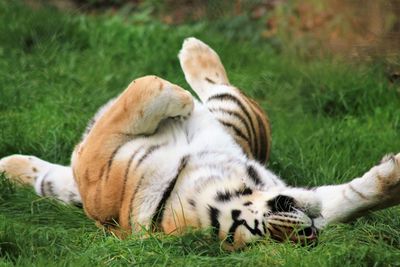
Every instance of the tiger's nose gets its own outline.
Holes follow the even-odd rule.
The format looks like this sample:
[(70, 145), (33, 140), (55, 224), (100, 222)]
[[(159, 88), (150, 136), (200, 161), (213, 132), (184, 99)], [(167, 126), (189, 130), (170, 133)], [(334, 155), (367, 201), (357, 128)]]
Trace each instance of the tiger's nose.
[(298, 232), (294, 231), (289, 237), (289, 240), (295, 243), (297, 243), (303, 245), (311, 245), (316, 244), (318, 237), (318, 230), (314, 226), (310, 226), (308, 227), (307, 227), (297, 231)]
[(312, 242), (316, 240), (318, 236), (318, 231), (316, 227), (312, 226), (305, 228), (297, 232), (298, 236), (308, 241)]

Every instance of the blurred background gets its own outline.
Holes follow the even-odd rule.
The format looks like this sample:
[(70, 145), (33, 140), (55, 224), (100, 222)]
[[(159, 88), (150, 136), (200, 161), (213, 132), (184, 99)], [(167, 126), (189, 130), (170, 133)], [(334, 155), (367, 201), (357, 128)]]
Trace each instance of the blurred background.
[[(396, 55), (400, 49), (400, 0), (308, 0), (304, 1), (296, 0), (26, 0), (26, 3), (35, 8), (45, 5), (52, 5), (62, 10), (94, 14), (99, 13), (120, 13), (126, 15), (137, 12), (141, 12), (156, 19), (168, 24), (180, 24), (210, 20), (219, 21), (223, 20), (230, 21), (232, 28), (243, 31), (243, 35), (252, 34), (255, 38), (282, 40), (289, 37), (295, 46), (306, 41), (308, 50), (312, 49), (315, 53), (315, 48), (323, 50), (355, 56), (382, 53), (387, 56)], [(248, 27), (240, 28), (240, 24), (248, 24)]]
[(214, 28), (220, 31), (229, 38), (251, 40), (255, 42), (269, 42), (276, 50), (306, 58), (332, 55), (353, 61), (358, 60), (364, 61), (377, 60), (384, 63), (387, 67), (390, 79), (399, 79), (400, 71), (400, 0), (308, 0), (304, 1), (298, 0), (25, 0), (25, 3), (35, 9), (45, 6), (52, 6), (66, 12), (113, 16), (117, 14), (126, 18), (135, 17), (135, 22), (140, 21), (144, 23), (156, 20), (163, 23), (172, 25), (193, 24), (205, 22), (212, 23)]

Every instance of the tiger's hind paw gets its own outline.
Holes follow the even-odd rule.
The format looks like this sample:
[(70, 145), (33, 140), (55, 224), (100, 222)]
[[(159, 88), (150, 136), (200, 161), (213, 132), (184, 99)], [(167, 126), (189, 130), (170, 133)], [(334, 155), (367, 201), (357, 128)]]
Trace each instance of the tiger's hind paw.
[(203, 42), (193, 37), (185, 39), (178, 56), (180, 61), (180, 63), (186, 79), (190, 85), (200, 97), (207, 86), (218, 84), (230, 84), (223, 65), (217, 53), (206, 44)]
[(12, 155), (1, 159), (0, 162), (0, 173), (4, 173), (7, 178), (13, 181), (17, 182), (21, 184), (34, 185), (38, 177), (43, 174), (47, 172), (49, 167), (41, 160), (33, 156), (16, 155)]

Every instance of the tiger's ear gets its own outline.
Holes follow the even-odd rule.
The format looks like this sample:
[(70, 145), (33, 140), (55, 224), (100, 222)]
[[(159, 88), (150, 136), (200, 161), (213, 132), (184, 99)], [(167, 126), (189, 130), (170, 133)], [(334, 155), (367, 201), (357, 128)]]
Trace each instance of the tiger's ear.
[(279, 195), (274, 198), (268, 201), (267, 203), (271, 209), (272, 212), (293, 212), (295, 209), (295, 199), (292, 197), (284, 195)]

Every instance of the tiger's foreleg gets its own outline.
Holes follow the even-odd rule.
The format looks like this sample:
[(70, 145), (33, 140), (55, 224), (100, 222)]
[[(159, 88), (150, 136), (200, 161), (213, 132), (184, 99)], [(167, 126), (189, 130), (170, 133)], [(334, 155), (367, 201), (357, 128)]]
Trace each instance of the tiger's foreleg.
[(230, 84), (224, 67), (217, 53), (206, 44), (195, 38), (192, 37), (185, 40), (179, 53), (179, 60), (186, 79), (189, 84), (209, 111), (215, 116), (225, 129), (235, 140), (240, 146), (245, 154), (250, 158), (254, 158), (263, 163), (267, 161), (269, 154), (271, 142), (271, 134), (268, 117), (255, 101), (245, 95), (238, 89)]
[[(134, 138), (154, 133), (162, 120), (169, 117), (188, 116), (193, 108), (193, 99), (190, 93), (175, 85), (155, 76), (147, 76), (133, 81), (128, 87), (97, 120), (86, 137), (76, 148), (72, 157), (72, 167), (82, 198), (84, 208), (87, 214), (101, 224), (107, 224), (113, 220), (118, 220), (120, 215), (122, 202), (121, 196), (124, 183), (124, 177), (127, 163), (126, 159), (120, 160), (116, 156), (119, 150), (125, 143)], [(123, 228), (129, 228), (129, 222), (119, 222)]]
[(322, 217), (316, 219), (317, 228), (321, 228), (330, 223), (341, 222), (346, 222), (366, 214), (371, 211), (385, 208), (396, 205), (400, 203), (400, 153), (395, 156), (392, 155), (384, 157), (380, 164), (372, 168), (361, 177), (354, 179), (348, 183), (340, 185), (322, 186), (315, 189), (317, 195), (321, 201), (322, 205)]

